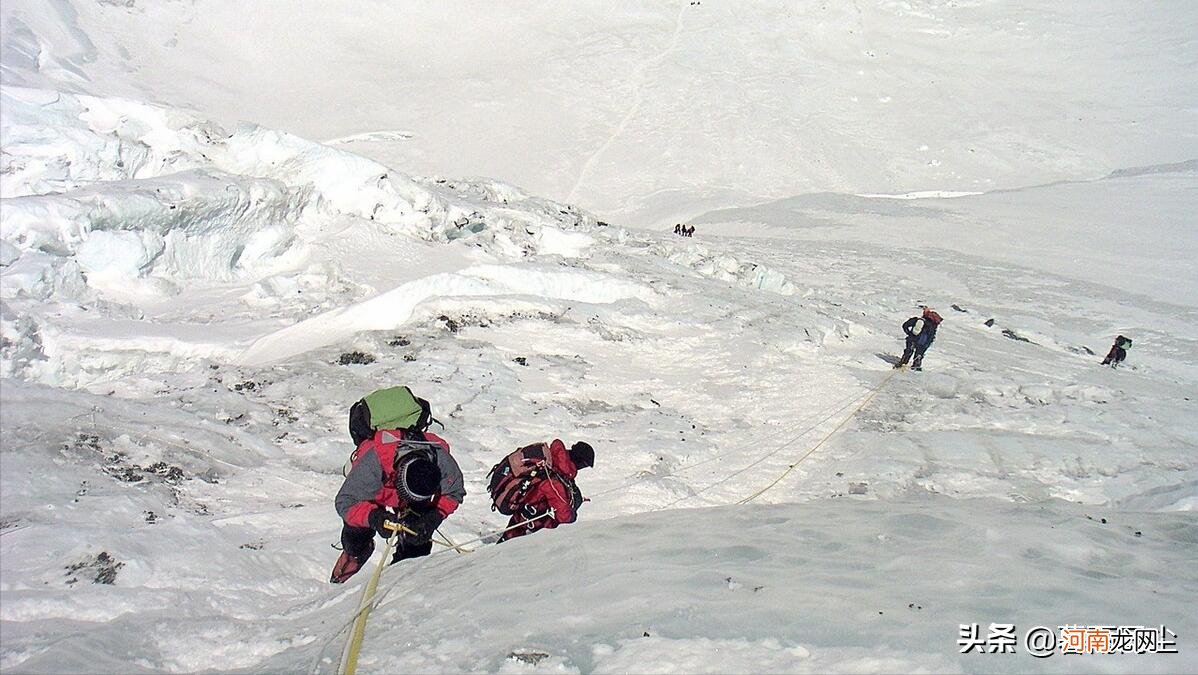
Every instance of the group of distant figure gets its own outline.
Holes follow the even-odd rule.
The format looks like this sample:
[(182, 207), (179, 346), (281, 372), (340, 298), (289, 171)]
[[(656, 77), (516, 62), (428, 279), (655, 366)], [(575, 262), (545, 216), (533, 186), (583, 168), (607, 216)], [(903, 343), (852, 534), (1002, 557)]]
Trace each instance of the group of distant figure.
[(693, 237), (695, 230), (694, 226), (685, 226), (681, 224), (676, 224), (674, 230), (674, 234), (687, 237)]
[[(910, 369), (916, 371), (922, 370), (922, 363), (925, 353), (934, 341), (938, 327), (943, 319), (938, 313), (928, 306), (921, 305), (922, 312), (920, 316), (911, 317), (901, 325), (906, 337), (905, 348), (898, 362), (893, 365), (894, 369), (900, 369), (910, 364)], [(1118, 335), (1113, 345), (1101, 364), (1115, 368), (1126, 359), (1127, 351), (1132, 345), (1132, 340), (1122, 335)]]

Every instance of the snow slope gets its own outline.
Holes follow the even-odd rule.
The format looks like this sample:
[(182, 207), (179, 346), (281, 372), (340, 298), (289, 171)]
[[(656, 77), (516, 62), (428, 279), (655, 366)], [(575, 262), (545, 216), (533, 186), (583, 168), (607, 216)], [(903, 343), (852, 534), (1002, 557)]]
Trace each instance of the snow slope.
[[(1192, 143), (1192, 10), (1186, 5), (1071, 7), (973, 2), (785, 6), (732, 3), (447, 8), (379, 4), (363, 18), (262, 5), (253, 15), (221, 2), (1, 5), (0, 209), (0, 668), (7, 672), (331, 672), (365, 575), (340, 588), (327, 584), (339, 523), (331, 505), (350, 449), (344, 422), (349, 404), (376, 387), (404, 383), (430, 399), (467, 479), (468, 499), (442, 529), (453, 540), (490, 539), (505, 522), (484, 499), (488, 468), (517, 444), (555, 437), (593, 442), (599, 462), (578, 479), (589, 501), (574, 526), (462, 555), (447, 551), (389, 568), (363, 653), (364, 672), (1189, 671), (1194, 661), (1198, 479), (1198, 368)], [(1165, 625), (1178, 634), (1179, 655), (1048, 658), (957, 653), (959, 623)], [(424, 178), (409, 171), (494, 175), (644, 222), (693, 212), (696, 238), (603, 224), (585, 210), (490, 179)], [(946, 317), (923, 373), (893, 372), (902, 321), (927, 302)], [(1096, 365), (1117, 332), (1136, 339), (1126, 365), (1116, 371)], [(925, 135), (929, 152), (953, 161), (912, 164), (900, 146)], [(940, 111), (922, 78), (934, 73), (954, 104)], [(845, 94), (870, 103), (854, 113), (831, 104)], [(972, 97), (987, 93), (1020, 103), (1005, 109)], [(1040, 70), (1048, 49), (1068, 68)]]
[[(593, 441), (601, 461), (579, 479), (591, 498), (577, 526), (461, 557), (448, 553), (388, 570), (389, 597), (373, 621), (363, 664), (373, 670), (546, 672), (1028, 669), (1042, 663), (957, 655), (954, 639), (959, 622), (1167, 624), (1181, 635), (1193, 634), (1195, 462), (1193, 311), (1001, 259), (804, 236), (724, 237), (691, 239), (598, 226), (585, 214), (490, 183), (403, 181), (410, 194), (427, 196), (428, 214), (392, 193), (381, 209), (337, 200), (295, 175), (352, 177), (353, 157), (286, 139), (304, 153), (269, 165), (280, 135), (251, 128), (198, 141), (183, 171), (88, 183), (43, 193), (30, 186), (4, 201), (4, 347), (0, 622), (6, 671), (328, 670), (357, 590), (326, 585), (338, 524), (330, 506), (348, 450), (344, 428), (347, 405), (373, 387), (405, 381), (432, 400), (467, 477), (469, 498), (444, 531), (461, 542), (503, 526), (481, 497), (489, 465), (518, 443), (554, 436)], [(196, 245), (171, 255), (176, 236), (201, 222), (218, 242), (248, 232), (216, 196), (260, 181), (276, 186), (248, 202), (290, 194), (296, 209), (230, 209), (285, 231), (306, 254), (238, 267)], [(898, 373), (831, 443), (783, 474), (891, 372), (898, 323), (920, 301), (939, 306), (948, 318), (923, 374)], [(142, 132), (128, 142), (152, 155), (161, 108), (7, 89), (5, 95), (68, 111), (58, 122), (92, 145), (88, 109), (110, 105)], [(1177, 656), (1050, 661), (1045, 668), (1177, 670)], [(1120, 371), (1097, 368), (1095, 355), (1116, 330), (1136, 334), (1130, 364)], [(156, 233), (165, 249), (150, 265), (85, 267), (97, 237), (108, 249), (96, 261), (128, 260)], [(526, 569), (544, 569), (543, 587), (528, 594), (503, 581)], [(33, 155), (26, 128), (5, 129), (13, 157)], [(951, 228), (958, 218), (927, 208), (930, 227)], [(204, 217), (169, 216), (175, 196)], [(507, 658), (530, 650), (549, 655), (538, 666)], [(244, 142), (237, 163), (218, 164), (222, 149)], [(749, 506), (733, 506), (780, 476), (784, 479)], [(510, 620), (514, 605), (554, 620)], [(1175, 175), (1134, 178), (1167, 189)], [(1162, 308), (1174, 312), (1153, 325), (1139, 318)], [(170, 132), (191, 140), (191, 121)], [(49, 173), (26, 169), (31, 186)]]
[[(383, 626), (362, 663), (373, 671), (628, 672), (943, 672), (959, 670), (1028, 671), (1038, 664), (1028, 655), (989, 662), (950, 653), (954, 638), (943, 627), (999, 614), (1018, 625), (1032, 626), (1080, 607), (1151, 623), (1164, 613), (1167, 622), (1192, 623), (1183, 607), (1195, 590), (1193, 580), (1164, 565), (1154, 566), (1149, 579), (1127, 580), (1121, 574), (1134, 557), (1155, 558), (1192, 537), (1192, 523), (1176, 515), (1154, 514), (1137, 517), (1135, 527), (1087, 519), (1084, 509), (1061, 502), (1031, 511), (1011, 504), (997, 506), (925, 495), (847, 507), (835, 502), (764, 507), (751, 512), (728, 508), (691, 510), (620, 519), (615, 525), (587, 523), (547, 542), (518, 541), (465, 558), (452, 558), (396, 578), (374, 621)], [(589, 607), (586, 622), (548, 623), (530, 631), (527, 623), (511, 620), (514, 606), (533, 616), (557, 616), (563, 605)], [(1079, 656), (1073, 668), (1141, 670), (1142, 659)], [(529, 589), (523, 586), (529, 570), (541, 569), (546, 562), (572, 570)], [(545, 653), (551, 658), (534, 670), (504, 656), (509, 653)], [(1134, 529), (1150, 524), (1160, 538), (1128, 552)], [(1155, 609), (1129, 614), (1119, 595), (1153, 598)], [(458, 582), (442, 592), (425, 591), (448, 573)], [(410, 637), (402, 650), (385, 643), (387, 631)], [(1028, 576), (1017, 594), (1002, 581), (1022, 572)], [(428, 625), (453, 624), (455, 632), (443, 636), (423, 629)], [(282, 670), (299, 666), (288, 656), (273, 662)], [(473, 614), (466, 622), (456, 617), (464, 606)], [(691, 539), (677, 538), (679, 528), (695, 533)], [(612, 556), (613, 550), (636, 551), (634, 556)], [(1012, 547), (1011, 539), (1030, 543)]]
[(318, 1), (246, 5), (215, 0), (187, 2), (8, 0), (0, 10), (4, 41), (3, 72), (7, 83), (191, 106), (226, 124), (246, 119), (314, 139), (353, 139), (347, 147), (387, 164), (453, 176), (490, 175), (552, 198), (578, 203), (612, 222), (667, 224), (702, 211), (815, 192), (902, 192), (932, 189), (982, 191), (1060, 180), (1095, 178), (1125, 167), (1184, 161), (1198, 157), (1195, 50), (1198, 10), (1193, 3), (946, 0), (875, 0), (839, 3), (641, 1), (612, 3), (507, 2), (501, 5), (367, 2), (352, 12)]
[(1198, 293), (1198, 277), (1193, 270), (1192, 252), (1198, 249), (1198, 234), (1192, 225), (1195, 187), (1198, 183), (1198, 159), (1183, 163), (1122, 172), (1094, 181), (1061, 183), (947, 198), (929, 197), (898, 200), (875, 196), (811, 194), (740, 208), (722, 209), (699, 215), (689, 221), (705, 235), (765, 236), (820, 241), (857, 241), (899, 248), (951, 250), (950, 258), (984, 253), (987, 258), (1109, 288), (1113, 296), (1121, 289), (1127, 301), (1150, 305), (1161, 300), (1174, 307), (1152, 307), (1150, 322), (1168, 321), (1179, 312), (1192, 313)]

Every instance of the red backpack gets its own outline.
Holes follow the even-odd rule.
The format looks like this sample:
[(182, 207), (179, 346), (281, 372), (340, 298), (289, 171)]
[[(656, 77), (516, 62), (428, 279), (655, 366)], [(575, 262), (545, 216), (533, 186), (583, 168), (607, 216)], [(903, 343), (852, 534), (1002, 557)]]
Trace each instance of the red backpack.
[(536, 443), (515, 450), (494, 466), (488, 474), (490, 492), (493, 502), (492, 509), (504, 515), (514, 515), (523, 505), (525, 495), (538, 483), (557, 474), (553, 469), (551, 455), (548, 444)]

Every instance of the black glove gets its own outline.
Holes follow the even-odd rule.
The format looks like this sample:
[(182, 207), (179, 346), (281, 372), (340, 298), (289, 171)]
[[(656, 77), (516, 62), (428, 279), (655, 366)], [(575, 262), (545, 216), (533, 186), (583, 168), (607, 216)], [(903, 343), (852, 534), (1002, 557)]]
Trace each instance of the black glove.
[(439, 510), (434, 507), (424, 511), (410, 511), (403, 516), (400, 523), (414, 532), (416, 539), (423, 542), (429, 540), (444, 519)]
[(535, 519), (543, 515), (532, 505), (525, 505), (520, 510), (520, 515), (526, 520)]
[(371, 512), (368, 518), (369, 525), (384, 538), (390, 538), (397, 531), (387, 527), (388, 524), (393, 527), (401, 522), (392, 514), (382, 508), (378, 508)]

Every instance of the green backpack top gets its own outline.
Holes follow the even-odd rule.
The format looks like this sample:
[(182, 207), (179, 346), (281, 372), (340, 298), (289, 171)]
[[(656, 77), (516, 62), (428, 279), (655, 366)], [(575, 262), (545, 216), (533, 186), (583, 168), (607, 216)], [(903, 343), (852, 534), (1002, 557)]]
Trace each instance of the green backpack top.
[(407, 386), (402, 386), (377, 390), (364, 398), (370, 414), (369, 422), (372, 429), (415, 429), (421, 431), (427, 429), (432, 420), (430, 407), (428, 402), (415, 396)]

